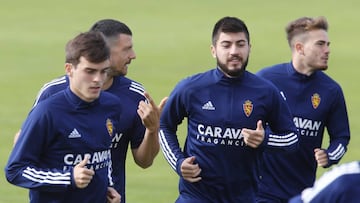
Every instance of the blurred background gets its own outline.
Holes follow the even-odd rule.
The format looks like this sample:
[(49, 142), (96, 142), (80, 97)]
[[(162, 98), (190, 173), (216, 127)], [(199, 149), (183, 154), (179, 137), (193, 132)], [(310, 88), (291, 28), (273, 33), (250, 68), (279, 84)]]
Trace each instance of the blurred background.
[[(97, 1), (93, 0), (64, 0), (60, 1), (50, 0), (35, 0), (31, 1), (19, 0), (0, 0), (0, 90), (1, 94), (0, 117), (0, 196), (0, 202), (28, 202), (28, 190), (8, 184), (4, 175), (4, 168), (13, 144), (13, 138), (29, 111), (38, 91), (44, 83), (64, 74), (64, 49), (66, 42), (82, 31), (87, 31), (94, 22), (106, 18), (113, 18), (124, 22), (132, 29), (134, 46), (138, 58), (132, 62), (127, 76), (143, 84), (157, 103), (165, 96), (169, 94), (177, 82), (187, 76), (215, 67), (215, 61), (210, 55), (211, 33), (216, 21), (225, 16), (235, 16), (244, 20), (249, 28), (252, 47), (247, 71), (254, 72), (265, 66), (290, 60), (290, 52), (286, 39), (284, 28), (289, 21), (304, 16), (326, 16), (330, 24), (329, 35), (331, 43), (330, 65), (327, 73), (342, 86), (347, 103), (352, 135), (348, 151), (341, 163), (359, 159), (360, 150), (359, 125), (360, 119), (359, 72), (359, 61), (358, 52), (360, 31), (359, 22), (360, 1), (353, 0), (331, 1), (324, 2), (308, 0), (298, 1), (284, 1), (278, 0), (266, 1), (222, 0), (192, 1), (188, 0), (178, 1), (159, 0), (155, 1), (135, 0), (130, 1), (112, 0)], [(143, 170), (135, 166), (130, 152), (127, 161), (127, 203), (165, 203), (174, 202), (178, 194), (178, 177), (164, 159), (161, 151), (151, 168)], [(182, 143), (186, 135), (185, 125), (181, 125), (178, 135)], [(324, 139), (324, 146), (327, 146), (328, 139)], [(322, 174), (325, 170), (319, 169), (318, 174)]]

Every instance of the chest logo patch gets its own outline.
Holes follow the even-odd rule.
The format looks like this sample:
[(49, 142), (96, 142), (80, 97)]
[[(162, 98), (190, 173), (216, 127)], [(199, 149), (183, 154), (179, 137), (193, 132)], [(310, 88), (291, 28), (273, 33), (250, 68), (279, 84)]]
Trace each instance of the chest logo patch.
[(108, 118), (106, 121), (106, 127), (108, 132), (111, 138), (113, 135), (113, 125), (112, 121)]
[(321, 98), (319, 94), (318, 93), (314, 93), (311, 98), (312, 105), (314, 109), (317, 109), (320, 104), (321, 100)]
[(250, 100), (246, 100), (243, 105), (243, 110), (246, 116), (249, 117), (251, 114), (253, 110), (253, 105), (251, 101)]

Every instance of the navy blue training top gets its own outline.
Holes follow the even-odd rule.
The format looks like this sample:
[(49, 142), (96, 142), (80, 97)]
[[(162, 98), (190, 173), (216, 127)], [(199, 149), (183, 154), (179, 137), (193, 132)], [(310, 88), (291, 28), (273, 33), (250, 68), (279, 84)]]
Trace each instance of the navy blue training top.
[[(116, 133), (112, 140), (112, 160), (114, 188), (119, 192), (122, 198), (122, 202), (125, 202), (125, 168), (126, 170), (125, 164), (129, 143), (132, 149), (135, 149), (139, 147), (144, 137), (145, 130), (146, 130), (140, 118), (137, 113), (138, 105), (141, 100), (147, 100), (144, 96), (144, 87), (140, 84), (124, 76), (113, 77), (113, 83), (106, 91), (115, 95), (121, 99), (119, 106), (122, 110), (124, 115), (121, 119), (121, 126)], [(39, 92), (34, 104), (35, 107), (39, 102), (44, 100), (58, 92), (66, 88), (69, 85), (68, 76), (62, 76), (51, 81), (43, 86)]]
[(259, 193), (275, 196), (284, 199), (288, 199), (295, 195), (300, 193), (304, 188), (312, 186), (315, 180), (317, 164), (314, 153), (314, 148), (321, 148), (325, 127), (330, 137), (330, 144), (325, 148), (328, 155), (329, 161), (328, 167), (339, 162), (339, 161), (345, 154), (350, 137), (349, 122), (343, 93), (341, 87), (332, 79), (322, 71), (316, 71), (312, 75), (308, 76), (298, 73), (290, 62), (276, 65), (264, 69), (258, 72), (257, 75), (270, 81), (277, 87), (285, 98), (293, 115), (293, 120), (299, 132), (299, 150), (290, 154), (283, 154), (263, 153), (263, 163), (260, 172)]
[[(59, 92), (43, 102), (39, 103), (29, 114), (22, 127), (21, 134), (12, 151), (5, 169), (7, 180), (11, 183), (22, 187), (29, 188), (29, 194), (30, 202), (38, 203), (57, 202), (106, 202), (107, 189), (112, 183), (110, 174), (111, 164), (111, 156), (110, 147), (111, 141), (120, 125), (121, 108), (118, 107), (119, 99), (114, 95), (104, 92), (101, 93), (99, 98), (92, 102), (85, 102), (71, 92), (70, 87)], [(73, 170), (74, 166), (81, 162), (86, 156), (90, 159), (85, 167), (94, 169), (95, 173), (91, 181), (88, 186), (82, 189), (77, 188), (74, 181)]]
[[(288, 106), (274, 85), (269, 82), (246, 71), (240, 78), (228, 78), (217, 68), (189, 77), (179, 82), (170, 95), (168, 100), (163, 109), (160, 121), (160, 140), (161, 148), (168, 163), (180, 176), (179, 189), (181, 194), (176, 202), (254, 202), (254, 196), (256, 188), (255, 177), (257, 173), (256, 160), (262, 148), (277, 151), (296, 149), (298, 140), (295, 127)], [(264, 141), (258, 150), (245, 145), (241, 132), (242, 128), (256, 129), (259, 120), (270, 125), (275, 132), (270, 134), (266, 132)], [(195, 183), (186, 182), (181, 176), (180, 167), (185, 158), (195, 156), (195, 161), (202, 170), (200, 175), (202, 180)], [(183, 150), (179, 145), (177, 137), (177, 129), (185, 117), (187, 118), (187, 135)]]

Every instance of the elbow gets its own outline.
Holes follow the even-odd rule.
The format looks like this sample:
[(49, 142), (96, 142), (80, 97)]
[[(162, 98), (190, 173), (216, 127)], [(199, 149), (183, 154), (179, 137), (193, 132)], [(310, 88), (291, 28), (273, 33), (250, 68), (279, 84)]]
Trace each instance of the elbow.
[(144, 169), (148, 168), (153, 165), (154, 160), (157, 155), (157, 153), (155, 153), (152, 157), (148, 157), (144, 159), (134, 159), (135, 163), (140, 167)]
[(12, 170), (10, 168), (6, 167), (5, 170), (5, 176), (7, 181), (12, 184), (15, 184), (15, 179), (16, 175), (15, 175), (16, 173)]
[(152, 167), (153, 161), (153, 160), (149, 161), (141, 161), (143, 162), (139, 161), (135, 161), (136, 164), (143, 169), (146, 169), (150, 167), (151, 165)]
[(144, 169), (148, 168), (153, 165), (154, 160), (156, 157), (159, 151), (159, 147), (155, 148), (157, 149), (147, 151), (147, 153), (142, 152), (141, 154), (140, 151), (136, 150), (137, 151), (133, 152), (134, 158), (135, 163), (140, 167)]

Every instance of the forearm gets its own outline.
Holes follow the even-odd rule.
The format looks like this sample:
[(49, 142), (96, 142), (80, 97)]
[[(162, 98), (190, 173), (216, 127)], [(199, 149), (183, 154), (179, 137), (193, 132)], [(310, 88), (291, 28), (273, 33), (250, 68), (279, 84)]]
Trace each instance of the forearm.
[(134, 161), (135, 159), (136, 164), (143, 168), (147, 168), (151, 166), (153, 162), (154, 158), (155, 158), (159, 151), (160, 146), (159, 148), (158, 130), (152, 131), (146, 129), (144, 138), (141, 144), (138, 149), (133, 149)]
[(299, 142), (298, 135), (294, 132), (278, 134), (276, 134), (267, 129), (265, 133), (265, 137), (264, 142), (261, 144), (266, 147), (266, 150), (271, 151), (291, 152), (296, 151), (299, 147)]
[(6, 168), (6, 177), (8, 181), (12, 184), (22, 187), (32, 189), (36, 189), (44, 191), (64, 191), (72, 185), (72, 175), (71, 170), (63, 171), (54, 169), (52, 170), (46, 169), (42, 169), (31, 166), (20, 166), (17, 164), (10, 164)]
[(334, 164), (337, 164), (345, 154), (347, 150), (347, 146), (349, 141), (349, 137), (345, 137), (343, 138), (338, 138), (331, 141), (329, 146), (326, 150), (327, 155), (328, 159), (328, 164), (324, 167), (329, 167)]

